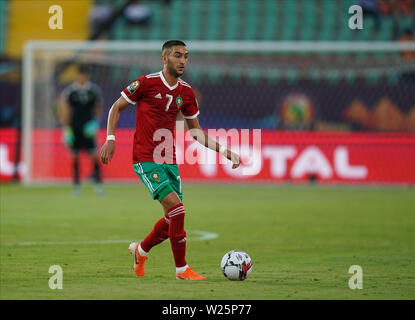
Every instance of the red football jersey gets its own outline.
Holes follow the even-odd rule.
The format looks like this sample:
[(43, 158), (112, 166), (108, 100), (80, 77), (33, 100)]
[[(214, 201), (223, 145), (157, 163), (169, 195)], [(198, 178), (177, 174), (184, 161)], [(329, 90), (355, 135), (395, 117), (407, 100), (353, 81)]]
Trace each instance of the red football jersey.
[[(186, 119), (192, 119), (197, 117), (199, 112), (195, 95), (191, 86), (179, 78), (178, 82), (174, 86), (170, 86), (164, 77), (162, 71), (139, 77), (120, 93), (129, 103), (137, 105), (136, 114), (136, 129), (134, 137), (133, 152), (133, 163), (149, 161), (159, 163), (176, 163), (174, 140), (175, 127), (177, 114), (180, 111)], [(174, 139), (167, 139), (168, 135)]]

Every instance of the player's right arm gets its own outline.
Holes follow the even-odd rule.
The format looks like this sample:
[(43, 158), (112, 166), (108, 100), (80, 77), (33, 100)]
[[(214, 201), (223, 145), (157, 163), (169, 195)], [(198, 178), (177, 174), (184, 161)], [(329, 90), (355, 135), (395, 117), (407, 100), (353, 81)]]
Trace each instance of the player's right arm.
[(61, 95), (58, 100), (58, 118), (60, 122), (63, 126), (67, 126), (70, 125), (72, 116), (70, 107), (67, 98), (66, 90)]
[(58, 118), (63, 127), (63, 141), (68, 147), (72, 146), (75, 138), (74, 137), (73, 131), (71, 127), (72, 119), (72, 110), (68, 98), (71, 90), (71, 86), (67, 86), (61, 94), (58, 100)]
[(108, 136), (115, 136), (115, 130), (118, 123), (119, 117), (121, 112), (125, 109), (131, 104), (136, 104), (144, 94), (146, 85), (145, 76), (141, 76), (141, 77), (135, 80), (121, 92), (121, 96), (112, 106), (109, 112), (107, 126), (107, 140), (101, 149), (100, 156), (101, 160), (104, 164), (108, 164), (108, 160), (111, 161), (113, 156), (115, 152), (115, 140), (108, 140)]
[[(119, 120), (120, 114), (123, 110), (127, 108), (130, 104), (125, 98), (121, 96), (112, 106), (109, 111), (108, 119), (107, 124), (107, 136), (115, 136), (115, 131)], [(113, 156), (115, 152), (115, 140), (107, 140), (102, 147), (100, 153), (100, 157), (103, 164), (108, 164), (108, 160), (111, 161)]]

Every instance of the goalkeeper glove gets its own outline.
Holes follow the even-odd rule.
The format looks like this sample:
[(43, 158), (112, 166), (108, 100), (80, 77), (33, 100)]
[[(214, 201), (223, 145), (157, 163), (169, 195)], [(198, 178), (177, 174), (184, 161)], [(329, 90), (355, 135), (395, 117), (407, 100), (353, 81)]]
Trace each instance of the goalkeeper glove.
[(83, 129), (84, 136), (90, 138), (95, 136), (95, 134), (99, 127), (99, 123), (97, 120), (93, 119), (84, 124)]
[(72, 130), (69, 126), (65, 126), (63, 130), (63, 139), (65, 144), (70, 147), (73, 144), (74, 140), (74, 135)]

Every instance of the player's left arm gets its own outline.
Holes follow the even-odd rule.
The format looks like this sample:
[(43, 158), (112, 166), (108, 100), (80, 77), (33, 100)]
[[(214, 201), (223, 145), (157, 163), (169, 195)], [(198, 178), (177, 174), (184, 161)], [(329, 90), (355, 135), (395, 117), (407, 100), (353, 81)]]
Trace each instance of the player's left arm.
[(222, 146), (216, 141), (209, 137), (201, 128), (197, 117), (190, 119), (186, 119), (186, 122), (191, 134), (194, 139), (206, 147), (210, 149), (220, 153), (230, 160), (233, 164), (232, 168), (235, 169), (239, 167), (240, 163), (240, 159), (239, 155), (233, 152)]

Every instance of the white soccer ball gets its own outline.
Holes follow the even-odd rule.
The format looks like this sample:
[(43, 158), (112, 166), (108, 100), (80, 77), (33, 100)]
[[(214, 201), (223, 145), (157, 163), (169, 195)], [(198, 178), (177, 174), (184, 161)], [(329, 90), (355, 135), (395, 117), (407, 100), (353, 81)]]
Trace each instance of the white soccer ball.
[(239, 250), (233, 250), (226, 253), (223, 257), (221, 261), (221, 266), (222, 272), (225, 277), (230, 280), (237, 280), (241, 281), (246, 279), (252, 271), (252, 262), (250, 256), (246, 252)]

